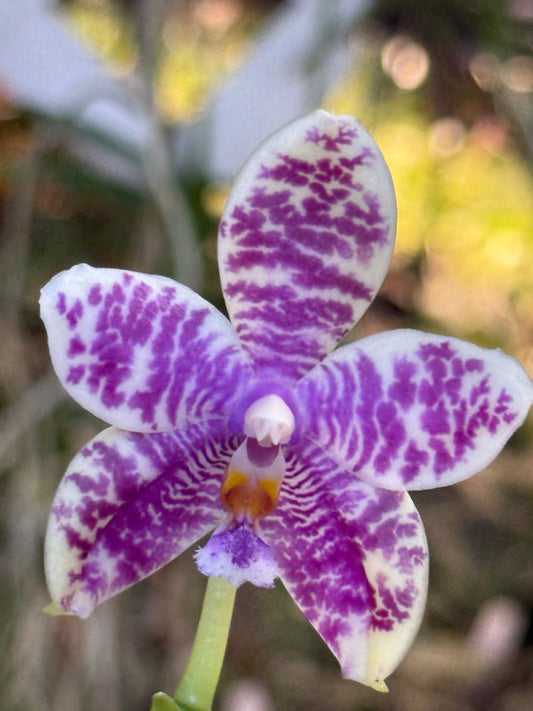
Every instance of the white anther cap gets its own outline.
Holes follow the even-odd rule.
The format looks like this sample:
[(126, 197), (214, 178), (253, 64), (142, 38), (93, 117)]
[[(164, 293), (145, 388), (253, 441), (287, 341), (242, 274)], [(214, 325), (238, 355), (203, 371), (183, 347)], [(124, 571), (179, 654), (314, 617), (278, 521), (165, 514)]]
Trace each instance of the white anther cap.
[(249, 437), (253, 437), (261, 444), (265, 446), (284, 444), (289, 441), (295, 427), (294, 415), (282, 398), (274, 394), (270, 394), (255, 401), (247, 410), (244, 417), (244, 434)]

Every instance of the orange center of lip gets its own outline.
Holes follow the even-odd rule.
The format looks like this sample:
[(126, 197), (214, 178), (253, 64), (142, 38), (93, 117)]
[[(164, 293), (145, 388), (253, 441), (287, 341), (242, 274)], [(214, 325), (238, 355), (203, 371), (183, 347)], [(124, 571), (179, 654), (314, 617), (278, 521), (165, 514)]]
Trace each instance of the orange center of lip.
[(252, 480), (243, 472), (230, 470), (221, 490), (221, 500), (226, 509), (234, 514), (236, 518), (246, 517), (254, 521), (265, 516), (275, 509), (277, 505), (280, 486), (280, 482), (272, 479)]

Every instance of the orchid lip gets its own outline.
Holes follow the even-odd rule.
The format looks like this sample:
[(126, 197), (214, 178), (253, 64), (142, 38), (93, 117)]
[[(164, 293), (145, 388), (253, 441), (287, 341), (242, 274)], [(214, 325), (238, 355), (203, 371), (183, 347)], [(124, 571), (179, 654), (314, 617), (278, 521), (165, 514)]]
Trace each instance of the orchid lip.
[(217, 529), (204, 547), (197, 550), (195, 554), (196, 562), (200, 571), (207, 576), (224, 577), (235, 587), (239, 587), (243, 582), (250, 582), (260, 587), (273, 587), (275, 578), (279, 576), (278, 568), (269, 546), (258, 536), (248, 522), (244, 521), (228, 527), (223, 525)]

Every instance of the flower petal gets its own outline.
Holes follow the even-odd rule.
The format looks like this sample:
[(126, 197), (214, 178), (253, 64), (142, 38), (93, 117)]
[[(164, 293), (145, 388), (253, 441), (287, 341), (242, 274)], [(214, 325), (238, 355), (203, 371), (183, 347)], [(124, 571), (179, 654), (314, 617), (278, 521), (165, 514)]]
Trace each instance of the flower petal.
[(207, 426), (192, 426), (178, 433), (145, 434), (129, 433), (111, 427), (95, 437), (73, 459), (57, 491), (49, 520), (45, 546), (45, 566), (48, 585), (52, 598), (65, 612), (87, 617), (97, 605), (160, 568), (216, 526), (225, 514), (220, 502), (220, 490), (225, 467), (238, 443), (235, 438), (229, 439), (221, 424), (212, 422)]
[(300, 425), (305, 434), (343, 466), (347, 466), (362, 479), (376, 486), (392, 489), (421, 489), (447, 485), (465, 479), (487, 466), (498, 454), (511, 435), (523, 422), (533, 399), (533, 385), (522, 364), (498, 350), (487, 350), (460, 340), (409, 330), (399, 330), (370, 337), (336, 350), (299, 383), (297, 393), (301, 410)]
[(128, 430), (143, 432), (171, 430), (207, 415), (219, 417), (227, 413), (252, 369), (230, 322), (211, 305), (192, 291), (168, 278), (113, 269), (95, 269), (83, 264), (57, 275), (42, 289), (41, 314), (47, 329), (53, 365), (64, 387), (82, 406), (107, 422)]
[(396, 211), (394, 192), (387, 166), (375, 142), (352, 116), (336, 116), (320, 110), (287, 125), (263, 143), (246, 164), (237, 178), (225, 209), (219, 232), (219, 261), (222, 284), (230, 317), (258, 370), (274, 371), (288, 382), (298, 379), (329, 352), (360, 317), (376, 293), (388, 268), (394, 242)]
[(294, 451), (288, 462), (289, 471), (283, 485), (278, 509), (261, 523), (261, 529), (279, 566), (281, 579), (303, 612), (324, 639), (341, 664), (343, 676), (369, 685), (379, 690), (385, 690), (384, 680), (400, 662), (418, 630), (426, 599), (428, 563), (427, 545), (421, 520), (408, 494), (375, 488), (342, 471), (315, 446), (309, 444)]

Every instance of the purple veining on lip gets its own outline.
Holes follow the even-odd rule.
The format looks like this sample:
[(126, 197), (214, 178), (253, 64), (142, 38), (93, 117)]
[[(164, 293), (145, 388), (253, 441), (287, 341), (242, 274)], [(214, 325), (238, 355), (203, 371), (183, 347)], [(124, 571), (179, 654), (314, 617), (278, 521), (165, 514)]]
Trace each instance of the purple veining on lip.
[(284, 150), (285, 136), (271, 138), (245, 167), (228, 202), (220, 227), (219, 256), (222, 284), (229, 312), (243, 345), (252, 357), (256, 371), (275, 372), (289, 382), (297, 380), (326, 354), (358, 319), (374, 296), (386, 271), (394, 240), (395, 203), (392, 187), (384, 161), (372, 139), (350, 117), (338, 117), (334, 122), (325, 112), (317, 112), (292, 125), (299, 138), (289, 154)]
[(56, 369), (68, 391), (85, 406), (103, 419), (126, 429), (141, 431), (169, 430), (202, 416), (222, 417), (239, 393), (239, 385), (244, 385), (252, 372), (234, 330), (224, 317), (200, 297), (168, 279), (113, 270), (98, 270), (82, 265), (59, 275), (43, 290), (42, 305), (43, 317), (55, 334), (50, 346)]
[[(126, 433), (114, 428), (107, 429), (90, 442), (70, 464), (53, 503), (46, 547), (47, 570), (50, 587), (61, 589), (63, 609), (87, 616), (97, 604), (157, 570), (217, 525), (224, 515), (220, 502), (220, 489), (227, 464), (237, 443), (235, 438), (228, 438), (220, 424), (213, 423), (209, 426), (191, 426), (181, 433), (143, 434)], [(57, 552), (66, 547), (70, 561), (60, 581), (54, 580), (53, 573), (58, 567)]]
[(298, 384), (297, 393), (301, 411), (307, 417), (301, 428), (334, 457), (369, 482), (391, 489), (416, 489), (448, 484), (466, 478), (488, 464), (515, 429), (515, 420), (522, 408), (520, 388), (513, 398), (506, 389), (510, 373), (493, 366), (502, 356), (498, 351), (485, 351), (465, 342), (413, 331), (396, 331), (372, 337), (338, 350)]
[(307, 443), (294, 450), (288, 460), (288, 473), (283, 485), (278, 510), (261, 522), (261, 529), (278, 562), (281, 578), (300, 607), (341, 661), (344, 671), (364, 670), (366, 638), (372, 631), (393, 633), (400, 625), (414, 636), (419, 623), (418, 612), (425, 600), (427, 573), (427, 548), (421, 521), (407, 494), (374, 488), (343, 472), (314, 445)]

